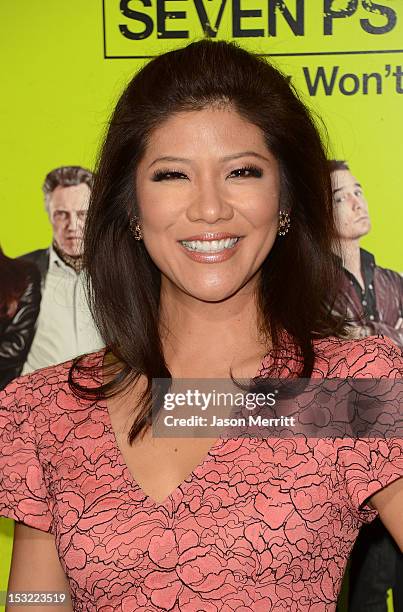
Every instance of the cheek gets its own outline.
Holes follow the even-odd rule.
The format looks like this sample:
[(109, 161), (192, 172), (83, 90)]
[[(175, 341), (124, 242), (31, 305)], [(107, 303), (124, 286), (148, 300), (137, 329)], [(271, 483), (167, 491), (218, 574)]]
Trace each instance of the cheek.
[(63, 228), (63, 224), (59, 221), (61, 220), (54, 220), (52, 223), (52, 225), (54, 233), (59, 233), (61, 232)]
[(183, 196), (179, 189), (175, 192), (171, 189), (154, 189), (150, 188), (142, 190), (138, 195), (138, 204), (142, 228), (144, 234), (161, 231), (175, 221), (187, 200)]
[(244, 201), (248, 204), (245, 208), (245, 215), (248, 219), (251, 225), (258, 229), (263, 227), (266, 229), (278, 222), (279, 208), (279, 199), (277, 194), (271, 193), (268, 199), (267, 194), (261, 195), (258, 197), (246, 197)]
[(350, 223), (350, 219), (351, 211), (346, 207), (342, 205), (341, 204), (334, 212), (334, 216), (335, 222), (338, 227), (341, 227), (349, 224)]

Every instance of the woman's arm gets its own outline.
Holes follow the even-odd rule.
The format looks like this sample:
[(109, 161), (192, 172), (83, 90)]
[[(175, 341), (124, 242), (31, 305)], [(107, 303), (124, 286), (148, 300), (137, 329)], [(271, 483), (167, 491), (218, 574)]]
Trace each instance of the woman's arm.
[(18, 593), (25, 592), (51, 592), (64, 593), (66, 597), (66, 603), (53, 605), (49, 604), (41, 605), (14, 606), (10, 605), (6, 607), (6, 612), (11, 612), (16, 609), (20, 612), (40, 611), (47, 612), (73, 612), (68, 582), (62, 568), (56, 550), (54, 535), (27, 526), (21, 523), (16, 523), (15, 528), (12, 561), (8, 588), (8, 592)]
[(395, 481), (380, 491), (373, 495), (370, 499), (370, 504), (377, 510), (384, 525), (396, 542), (403, 553), (403, 477)]

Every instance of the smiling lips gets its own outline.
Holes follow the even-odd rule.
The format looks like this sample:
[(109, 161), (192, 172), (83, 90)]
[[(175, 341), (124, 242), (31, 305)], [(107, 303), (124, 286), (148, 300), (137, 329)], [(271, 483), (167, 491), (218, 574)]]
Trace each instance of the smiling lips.
[(206, 233), (187, 237), (186, 239), (178, 241), (184, 251), (192, 260), (204, 263), (216, 263), (227, 260), (235, 254), (242, 237), (228, 233)]

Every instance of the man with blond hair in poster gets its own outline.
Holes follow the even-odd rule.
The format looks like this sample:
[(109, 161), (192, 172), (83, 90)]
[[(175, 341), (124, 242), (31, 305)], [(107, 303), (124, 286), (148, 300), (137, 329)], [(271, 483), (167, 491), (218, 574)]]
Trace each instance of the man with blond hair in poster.
[(87, 211), (94, 177), (90, 170), (77, 166), (64, 166), (55, 169), (47, 174), (43, 186), (45, 205), (53, 231), (53, 239), (50, 247), (25, 254), (23, 258), (34, 262), (40, 270), (42, 279), (42, 301), (33, 342), (23, 369), (23, 374), (51, 365), (65, 361), (82, 354), (96, 350), (104, 345), (93, 322), (87, 303), (85, 292), (85, 270), (83, 270), (83, 237)]
[[(368, 205), (361, 185), (351, 172), (346, 161), (330, 160), (329, 165), (332, 183), (334, 217), (339, 240), (344, 271), (343, 285), (335, 310), (346, 313), (349, 321), (359, 337), (382, 334), (392, 339), (399, 348), (403, 349), (403, 279), (397, 272), (377, 266), (373, 255), (360, 247), (360, 241), (371, 229)], [(393, 590), (394, 610), (403, 610), (402, 595), (398, 592), (403, 575), (402, 566), (402, 555), (378, 518), (372, 523), (362, 528), (351, 557), (349, 610), (356, 612), (386, 612), (386, 592), (390, 586)]]

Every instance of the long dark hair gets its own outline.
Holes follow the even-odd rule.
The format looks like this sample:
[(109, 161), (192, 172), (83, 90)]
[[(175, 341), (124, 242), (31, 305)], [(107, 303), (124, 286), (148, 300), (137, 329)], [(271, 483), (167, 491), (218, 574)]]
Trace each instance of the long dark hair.
[(89, 280), (88, 289), (92, 313), (109, 351), (120, 365), (113, 378), (105, 382), (98, 376), (98, 384), (86, 387), (76, 375), (95, 368), (83, 359), (76, 360), (71, 368), (69, 380), (72, 390), (82, 397), (106, 398), (128, 387), (144, 374), (149, 382), (129, 435), (130, 443), (150, 422), (151, 385), (154, 378), (171, 378), (165, 361), (159, 328), (160, 273), (151, 260), (142, 242), (135, 242), (129, 230), (129, 217), (139, 214), (134, 186), (136, 167), (144, 152), (151, 132), (173, 114), (181, 111), (201, 109), (218, 102), (227, 102), (244, 118), (263, 130), (267, 145), (278, 161), (281, 175), (281, 207), (290, 210), (291, 228), (287, 236), (277, 238), (262, 267), (257, 300), (262, 329), (270, 338), (277, 361), (283, 349), (282, 338), (287, 337), (301, 369), (293, 375), (310, 378), (315, 356), (313, 338), (341, 334), (344, 323), (331, 314), (328, 304), (332, 303), (338, 286), (339, 270), (330, 248), (336, 240), (333, 221), (331, 183), (325, 152), (313, 119), (284, 75), (265, 60), (249, 53), (233, 43), (202, 40), (155, 58), (135, 75), (120, 98), (112, 117), (99, 160), (86, 225), (84, 258)]
[(29, 281), (29, 276), (32, 269), (32, 264), (21, 260), (12, 259), (5, 255), (0, 246), (0, 321), (3, 320), (11, 319), (14, 313), (10, 314), (10, 309), (12, 312), (14, 304), (16, 307), (18, 302), (26, 289)]

